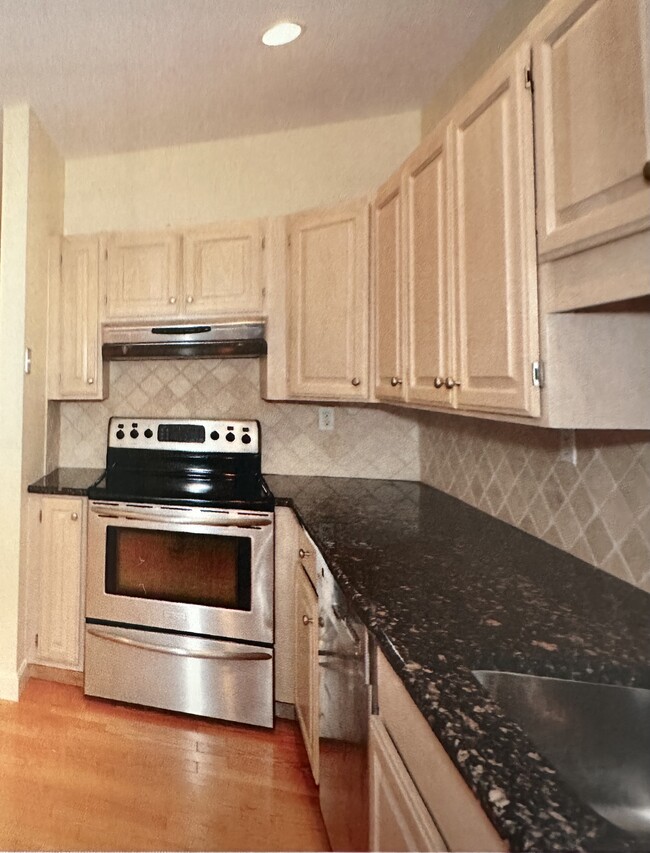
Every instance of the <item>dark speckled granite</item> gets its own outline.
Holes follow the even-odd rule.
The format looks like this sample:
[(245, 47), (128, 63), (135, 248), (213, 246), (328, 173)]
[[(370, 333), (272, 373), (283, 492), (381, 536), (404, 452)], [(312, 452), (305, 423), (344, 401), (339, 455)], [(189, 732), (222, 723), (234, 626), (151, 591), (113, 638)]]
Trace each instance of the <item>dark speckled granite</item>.
[(636, 850), (633, 840), (610, 826), (576, 798), (515, 723), (508, 719), (472, 676), (471, 669), (498, 669), (582, 680), (650, 687), (650, 596), (537, 539), (434, 489), (417, 483), (267, 475), (267, 480), (279, 503), (293, 506), (335, 575), (457, 767), (481, 801), (493, 824), (514, 850)]
[(86, 468), (57, 468), (37, 481), (28, 486), (28, 492), (41, 494), (58, 495), (86, 496), (88, 488), (95, 484), (104, 473), (104, 469)]

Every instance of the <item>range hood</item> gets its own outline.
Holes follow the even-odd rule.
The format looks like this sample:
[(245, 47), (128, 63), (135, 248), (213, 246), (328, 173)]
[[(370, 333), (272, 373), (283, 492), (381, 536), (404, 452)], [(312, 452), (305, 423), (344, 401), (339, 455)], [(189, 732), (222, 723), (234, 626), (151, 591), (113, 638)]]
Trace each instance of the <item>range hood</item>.
[(103, 329), (102, 355), (105, 360), (215, 358), (259, 357), (267, 354), (264, 322), (240, 322), (238, 323), (146, 326), (140, 325), (108, 326)]

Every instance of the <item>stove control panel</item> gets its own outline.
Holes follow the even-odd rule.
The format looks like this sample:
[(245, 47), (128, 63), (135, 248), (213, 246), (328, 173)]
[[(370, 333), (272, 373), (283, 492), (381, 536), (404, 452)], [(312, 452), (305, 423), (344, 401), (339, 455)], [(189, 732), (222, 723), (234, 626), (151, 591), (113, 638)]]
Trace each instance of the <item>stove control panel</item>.
[(260, 424), (254, 420), (245, 420), (157, 419), (130, 417), (113, 417), (109, 419), (108, 444), (109, 448), (119, 448), (160, 451), (164, 450), (209, 453), (239, 453), (258, 454), (260, 450)]

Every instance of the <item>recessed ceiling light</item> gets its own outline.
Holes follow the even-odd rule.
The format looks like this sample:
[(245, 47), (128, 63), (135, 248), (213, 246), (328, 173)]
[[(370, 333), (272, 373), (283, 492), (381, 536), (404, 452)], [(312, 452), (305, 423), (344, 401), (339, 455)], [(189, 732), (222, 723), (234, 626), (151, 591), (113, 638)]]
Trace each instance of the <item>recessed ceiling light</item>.
[(292, 42), (300, 36), (303, 30), (302, 26), (294, 22), (279, 22), (263, 33), (262, 38), (262, 42), (268, 46), (280, 46)]

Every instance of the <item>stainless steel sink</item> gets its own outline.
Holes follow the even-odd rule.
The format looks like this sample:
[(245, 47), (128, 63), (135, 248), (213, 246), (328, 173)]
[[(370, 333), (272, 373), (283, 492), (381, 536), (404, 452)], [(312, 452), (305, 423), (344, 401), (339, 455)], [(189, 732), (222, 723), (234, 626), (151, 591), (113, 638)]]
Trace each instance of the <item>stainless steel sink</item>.
[(580, 798), (610, 823), (633, 834), (640, 840), (650, 842), (650, 690), (598, 684), (503, 672), (479, 670), (472, 673), (507, 715), (518, 724), (553, 765), (561, 776)]

